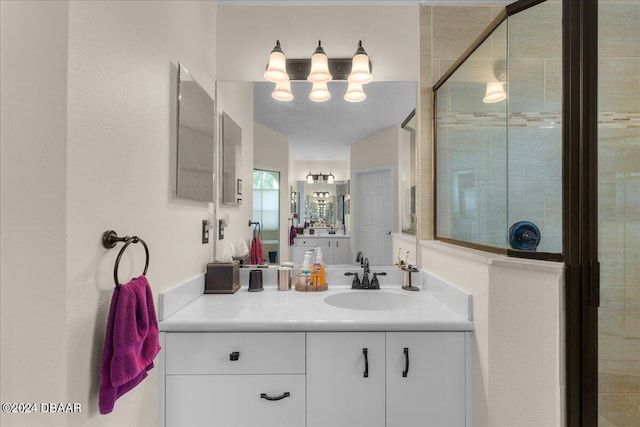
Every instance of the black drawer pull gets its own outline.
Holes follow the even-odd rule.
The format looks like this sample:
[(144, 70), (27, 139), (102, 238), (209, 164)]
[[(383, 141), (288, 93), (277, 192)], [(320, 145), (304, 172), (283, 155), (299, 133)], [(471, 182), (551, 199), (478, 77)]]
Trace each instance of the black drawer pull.
[(368, 355), (368, 350), (367, 348), (363, 348), (363, 352), (365, 365), (365, 370), (363, 374), (363, 375), (366, 379), (369, 375)]
[(288, 392), (284, 392), (282, 395), (274, 397), (269, 396), (265, 393), (261, 393), (260, 396), (263, 399), (270, 401), (276, 401), (281, 400), (287, 397), (290, 397), (290, 393)]
[(405, 368), (402, 374), (403, 377), (407, 377), (409, 370), (409, 348), (404, 348), (405, 362)]
[(230, 361), (238, 361), (240, 356), (240, 353), (236, 351), (230, 353), (229, 358)]

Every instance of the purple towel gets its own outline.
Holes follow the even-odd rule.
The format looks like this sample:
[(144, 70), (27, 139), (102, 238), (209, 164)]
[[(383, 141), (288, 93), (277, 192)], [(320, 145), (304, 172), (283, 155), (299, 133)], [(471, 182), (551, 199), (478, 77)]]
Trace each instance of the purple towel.
[(289, 242), (290, 246), (293, 246), (294, 244), (295, 239), (297, 236), (297, 232), (294, 226), (293, 225), (290, 227), (290, 231)]
[(115, 288), (112, 298), (109, 313), (100, 373), (101, 379), (99, 393), (99, 409), (101, 414), (108, 414), (112, 411), (116, 400), (141, 382), (147, 375), (147, 371), (153, 368), (153, 361), (160, 349), (158, 338), (158, 326), (151, 289), (145, 276), (140, 276), (121, 286)]

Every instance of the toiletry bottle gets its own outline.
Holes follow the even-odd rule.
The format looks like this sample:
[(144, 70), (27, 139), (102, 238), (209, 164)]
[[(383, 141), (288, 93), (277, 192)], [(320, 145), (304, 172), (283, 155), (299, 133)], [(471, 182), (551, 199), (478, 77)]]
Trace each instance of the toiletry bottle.
[(318, 256), (316, 262), (318, 265), (318, 279), (319, 281), (318, 286), (322, 287), (322, 288), (326, 287), (326, 278), (325, 265), (323, 261), (323, 258), (321, 249), (319, 247)]
[(312, 252), (306, 252), (305, 255), (301, 271), (301, 274), (306, 275), (310, 275), (311, 273), (311, 258)]
[(318, 248), (316, 248), (316, 258), (314, 263), (313, 264), (313, 268), (311, 271), (311, 280), (314, 285), (319, 286), (320, 286), (320, 263), (322, 260), (322, 249)]

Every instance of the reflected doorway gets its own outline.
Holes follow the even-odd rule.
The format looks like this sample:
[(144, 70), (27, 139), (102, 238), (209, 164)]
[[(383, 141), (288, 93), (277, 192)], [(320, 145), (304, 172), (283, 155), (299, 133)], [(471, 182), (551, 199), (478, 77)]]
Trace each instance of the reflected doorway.
[(270, 264), (275, 264), (279, 263), (280, 257), (280, 224), (279, 220), (280, 214), (280, 173), (276, 171), (272, 171), (259, 169), (254, 169), (253, 174), (253, 215), (254, 221), (259, 221), (261, 225), (261, 233), (260, 238), (262, 242), (264, 258)]
[(354, 207), (355, 217), (354, 227), (356, 239), (354, 248), (355, 252), (361, 251), (369, 260), (370, 265), (389, 265), (393, 263), (392, 249), (393, 205), (394, 199), (392, 169), (382, 169), (356, 172), (355, 176), (356, 180), (356, 202)]

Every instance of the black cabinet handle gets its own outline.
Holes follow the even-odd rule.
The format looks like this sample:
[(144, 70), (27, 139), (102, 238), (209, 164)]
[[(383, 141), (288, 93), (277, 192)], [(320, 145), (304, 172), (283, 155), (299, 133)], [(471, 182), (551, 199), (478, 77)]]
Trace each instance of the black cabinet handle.
[(281, 400), (287, 397), (290, 397), (290, 393), (288, 392), (284, 392), (282, 395), (273, 397), (269, 396), (265, 393), (261, 393), (260, 396), (263, 399), (270, 401), (276, 401)]
[(363, 375), (366, 379), (369, 375), (368, 356), (368, 350), (367, 348), (363, 348), (363, 352), (365, 365), (365, 370), (363, 374)]
[(409, 348), (404, 348), (405, 362), (405, 368), (402, 374), (403, 377), (407, 377), (409, 369)]
[(239, 359), (240, 353), (236, 351), (230, 353), (229, 358), (230, 361), (238, 361)]

